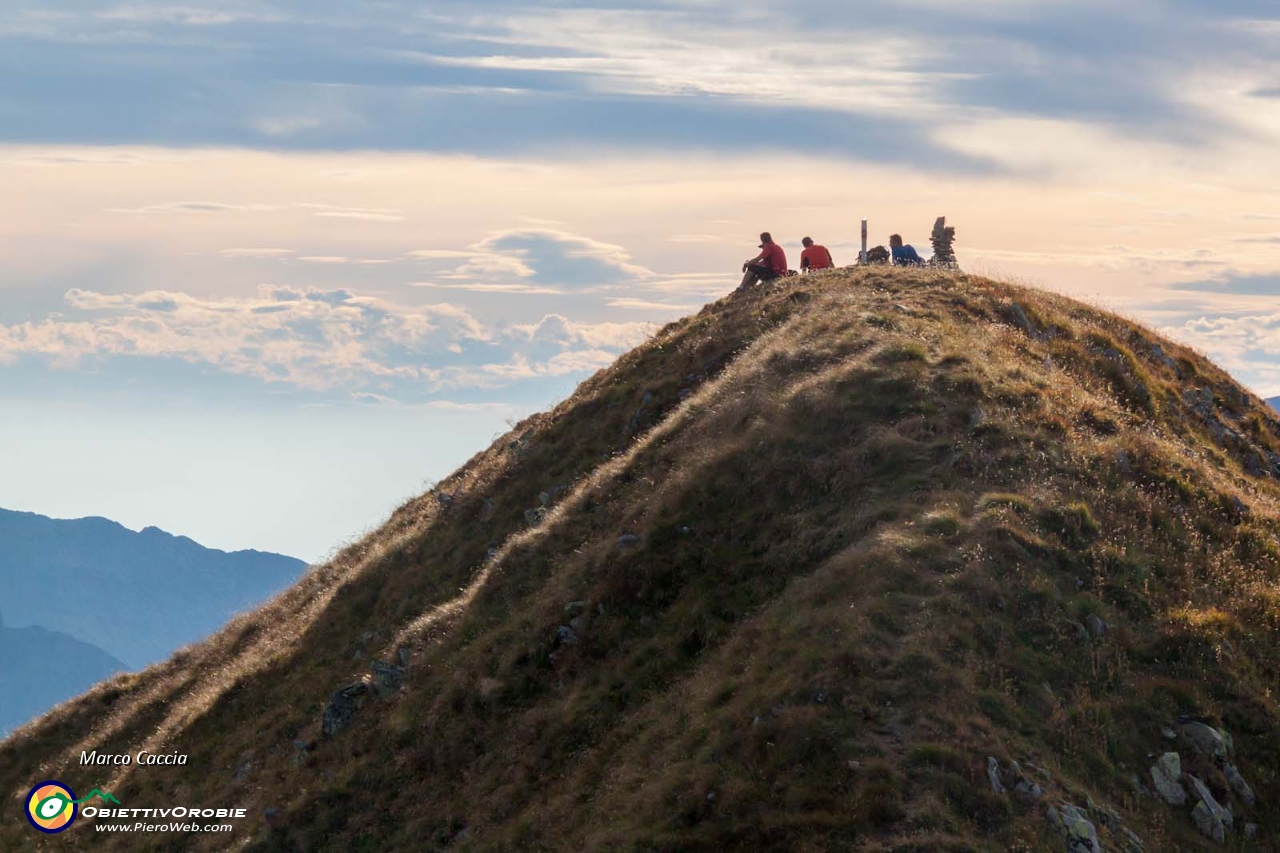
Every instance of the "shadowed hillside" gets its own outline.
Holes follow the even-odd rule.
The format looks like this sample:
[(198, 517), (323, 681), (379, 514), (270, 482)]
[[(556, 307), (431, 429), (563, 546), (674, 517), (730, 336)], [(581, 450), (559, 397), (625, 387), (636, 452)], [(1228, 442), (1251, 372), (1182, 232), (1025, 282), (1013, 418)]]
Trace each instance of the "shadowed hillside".
[[(1280, 672), (1279, 427), (1275, 413), (1202, 358), (1128, 322), (1060, 297), (968, 276), (883, 268), (826, 274), (723, 300), (668, 328), (585, 383), (553, 412), (529, 418), (369, 536), (259, 610), (169, 661), (100, 686), (0, 744), (0, 778), (13, 816), (32, 783), (49, 778), (110, 790), (125, 804), (247, 805), (236, 839), (248, 850), (1063, 850), (1213, 850), (1215, 832), (1237, 849), (1275, 850), (1280, 714), (1274, 694)], [(81, 749), (188, 753), (188, 765), (89, 775), (75, 764)], [(137, 836), (95, 833), (84, 819), (57, 842), (126, 850)], [(224, 849), (226, 835), (150, 837), (154, 849)], [(5, 817), (0, 849), (36, 846), (35, 832)]]

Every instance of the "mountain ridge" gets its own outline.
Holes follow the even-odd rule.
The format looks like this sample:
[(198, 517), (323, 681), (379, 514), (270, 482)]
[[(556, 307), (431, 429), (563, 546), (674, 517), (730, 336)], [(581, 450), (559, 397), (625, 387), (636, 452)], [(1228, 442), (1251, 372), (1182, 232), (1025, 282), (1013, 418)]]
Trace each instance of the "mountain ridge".
[[(1059, 296), (962, 274), (873, 268), (816, 275), (724, 299), (662, 329), (551, 411), (527, 419), (369, 535), (213, 637), (139, 674), (102, 684), (0, 744), (0, 781), (21, 793), (36, 769), (72, 773), (77, 749), (184, 751), (191, 763), (157, 775), (124, 768), (103, 783), (126, 804), (160, 802), (173, 793), (252, 807), (235, 840), (246, 849), (568, 849), (1049, 850), (1214, 848), (1213, 833), (1274, 849), (1280, 717), (1271, 688), (1280, 670), (1280, 422), (1269, 408), (1196, 353), (1125, 320)], [(68, 838), (126, 850), (128, 841), (75, 827)], [(35, 841), (5, 823), (0, 843), (18, 849)], [(188, 834), (171, 842), (208, 850), (228, 843)]]
[(155, 537), (196, 546), (207, 552), (229, 556), (242, 555), (263, 555), (275, 557), (281, 557), (305, 564), (302, 560), (278, 553), (251, 548), (228, 550), (204, 545), (192, 538), (182, 534), (175, 534), (155, 525), (148, 525), (136, 530), (116, 520), (96, 515), (73, 517), (51, 516), (26, 510), (16, 510), (0, 507), (0, 513), (30, 521), (61, 523), (86, 523), (108, 530)]
[(59, 703), (77, 695), (99, 682), (128, 669), (125, 664), (98, 647), (62, 633), (35, 626), (15, 628), (6, 625), (0, 612), (0, 684), (6, 688), (0, 696), (0, 737)]
[(137, 532), (111, 519), (95, 515), (78, 519), (55, 519), (37, 513), (0, 509), (0, 596), (16, 625), (40, 625), (102, 648), (135, 669), (145, 666), (221, 627), (230, 616), (260, 602), (298, 577), (307, 564), (291, 557), (251, 550), (229, 552), (205, 547), (186, 536), (172, 534), (151, 525)]

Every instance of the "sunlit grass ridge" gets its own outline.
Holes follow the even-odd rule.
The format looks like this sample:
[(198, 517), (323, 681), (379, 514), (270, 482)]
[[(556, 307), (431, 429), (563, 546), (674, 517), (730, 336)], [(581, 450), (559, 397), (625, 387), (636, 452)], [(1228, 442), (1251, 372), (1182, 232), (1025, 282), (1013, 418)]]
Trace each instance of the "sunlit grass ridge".
[[(162, 665), (100, 686), (12, 736), (0, 749), (0, 776), (16, 798), (40, 778), (79, 779), (78, 750), (188, 752), (189, 764), (155, 773), (133, 768), (109, 781), (124, 804), (172, 798), (250, 806), (239, 842), (248, 849), (725, 849), (1050, 850), (1057, 842), (1044, 808), (1061, 802), (1109, 808), (1154, 851), (1205, 845), (1187, 814), (1137, 791), (1179, 717), (1206, 720), (1233, 734), (1233, 760), (1259, 797), (1253, 808), (1232, 800), (1238, 819), (1270, 830), (1280, 715), (1272, 692), (1280, 666), (1280, 598), (1276, 467), (1280, 425), (1267, 407), (1202, 358), (1133, 323), (1055, 295), (960, 274), (879, 269), (822, 274), (718, 302), (654, 335), (551, 412), (528, 419), (372, 533), (267, 605)], [(1037, 768), (1038, 802), (991, 790), (986, 758)], [(333, 691), (361, 680), (371, 683), (346, 727), (324, 735), (320, 720)], [(1184, 764), (1230, 801), (1221, 768), (1184, 750)], [(35, 844), (20, 826), (0, 824), (0, 847)], [(375, 664), (405, 667), (403, 687), (380, 682)], [(1099, 823), (1104, 842), (1119, 849), (1122, 830)]]

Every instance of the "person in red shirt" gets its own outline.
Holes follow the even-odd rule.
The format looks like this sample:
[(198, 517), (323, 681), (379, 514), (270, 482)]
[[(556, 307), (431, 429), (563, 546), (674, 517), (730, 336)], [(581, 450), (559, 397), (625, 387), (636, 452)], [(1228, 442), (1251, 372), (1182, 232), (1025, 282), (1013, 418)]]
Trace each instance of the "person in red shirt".
[(745, 262), (743, 266), (744, 277), (738, 289), (743, 290), (758, 283), (771, 281), (787, 274), (788, 268), (784, 250), (774, 242), (769, 232), (762, 232), (760, 236), (760, 253), (755, 257)]
[(801, 270), (807, 272), (834, 268), (834, 264), (829, 251), (826, 247), (816, 243), (809, 237), (805, 237), (802, 242), (804, 249), (801, 254)]

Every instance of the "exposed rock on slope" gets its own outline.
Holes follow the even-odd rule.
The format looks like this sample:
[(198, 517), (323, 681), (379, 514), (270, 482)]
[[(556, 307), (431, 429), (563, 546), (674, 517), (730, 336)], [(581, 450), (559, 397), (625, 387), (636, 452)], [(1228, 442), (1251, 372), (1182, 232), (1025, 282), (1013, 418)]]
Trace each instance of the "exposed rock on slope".
[[(1119, 319), (1062, 298), (962, 275), (884, 268), (808, 277), (768, 291), (729, 298), (661, 331), (550, 413), (531, 418), (280, 598), (176, 659), (94, 690), (0, 747), (0, 781), (17, 797), (42, 777), (78, 778), (73, 758), (83, 746), (188, 752), (190, 763), (163, 773), (123, 772), (109, 783), (126, 805), (182, 797), (252, 806), (238, 830), (248, 849), (417, 849), (1198, 850), (1237, 840), (1272, 850), (1280, 719), (1273, 691), (1280, 668), (1280, 598), (1276, 467), (1280, 428), (1272, 411), (1199, 356)], [(25, 827), (2, 824), (0, 848), (34, 844)], [(71, 836), (108, 848), (127, 843), (77, 826)], [(193, 836), (173, 843), (222, 848), (228, 839)]]

